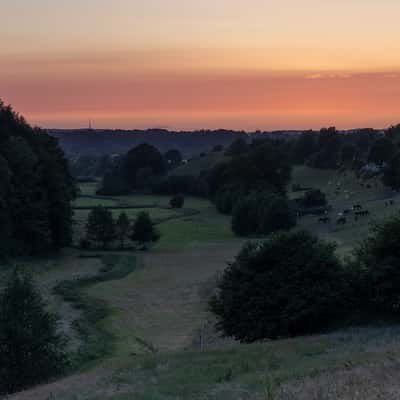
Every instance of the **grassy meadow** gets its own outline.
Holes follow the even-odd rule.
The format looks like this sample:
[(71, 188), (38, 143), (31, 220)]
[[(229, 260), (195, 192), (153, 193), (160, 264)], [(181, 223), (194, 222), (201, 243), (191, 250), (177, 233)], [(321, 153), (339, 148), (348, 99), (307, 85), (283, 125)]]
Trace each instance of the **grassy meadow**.
[[(213, 327), (214, 319), (207, 310), (207, 303), (218, 276), (238, 252), (244, 240), (235, 238), (230, 229), (230, 218), (219, 214), (208, 200), (186, 197), (183, 210), (173, 210), (168, 207), (170, 198), (165, 196), (135, 195), (106, 198), (95, 195), (96, 184), (81, 184), (81, 196), (75, 202), (75, 244), (83, 236), (86, 219), (91, 207), (102, 205), (111, 209), (115, 217), (123, 210), (132, 218), (145, 209), (155, 219), (162, 238), (149, 252), (90, 251), (86, 252), (70, 248), (46, 260), (25, 261), (25, 265), (35, 271), (35, 278), (51, 307), (61, 315), (61, 328), (70, 339), (70, 351), (81, 352), (81, 369), (62, 380), (13, 396), (9, 399), (111, 400), (246, 399), (334, 399), (336, 395), (346, 399), (374, 399), (395, 397), (381, 397), (397, 386), (400, 376), (393, 376), (383, 386), (379, 369), (397, 362), (400, 356), (400, 326), (366, 326), (308, 337), (246, 345), (218, 336)], [(324, 171), (301, 167), (294, 170), (293, 183), (320, 189), (325, 192), (332, 207), (332, 224), (321, 224), (316, 216), (302, 217), (298, 225), (338, 244), (338, 254), (345, 256), (350, 254), (355, 244), (366, 235), (371, 224), (399, 211), (400, 200), (390, 207), (385, 206), (385, 199), (398, 196), (383, 187), (378, 180), (370, 182), (370, 187), (362, 186), (352, 173), (340, 174), (336, 171)], [(358, 202), (372, 214), (356, 221), (350, 216), (346, 225), (337, 227), (336, 214)], [(289, 190), (291, 198), (302, 195)]]

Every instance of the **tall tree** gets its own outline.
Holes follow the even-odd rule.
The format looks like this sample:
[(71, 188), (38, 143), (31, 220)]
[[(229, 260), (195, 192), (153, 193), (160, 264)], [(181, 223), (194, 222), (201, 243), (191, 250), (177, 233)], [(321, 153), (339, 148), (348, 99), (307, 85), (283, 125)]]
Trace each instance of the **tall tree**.
[(0, 239), (4, 253), (34, 254), (67, 245), (71, 242), (72, 210), (71, 202), (76, 194), (74, 182), (68, 169), (68, 165), (63, 153), (58, 146), (57, 141), (41, 130), (31, 128), (24, 119), (14, 112), (10, 106), (5, 106), (0, 100), (0, 145), (1, 169), (0, 174), (9, 176), (6, 180), (7, 190), (0, 195), (2, 205), (8, 207), (7, 230), (0, 229)]
[(153, 146), (146, 144), (141, 144), (128, 152), (125, 157), (123, 163), (123, 175), (130, 188), (132, 189), (136, 188), (138, 171), (144, 168), (149, 168), (154, 175), (163, 175), (166, 171), (166, 165), (164, 159), (159, 151)]
[(15, 270), (0, 297), (0, 394), (11, 393), (43, 382), (63, 372), (67, 365), (67, 359), (65, 351), (65, 340), (58, 332), (58, 324), (56, 316), (46, 311), (46, 305), (41, 296), (34, 286), (32, 280), (29, 276)]
[(96, 207), (89, 213), (86, 228), (87, 239), (101, 245), (103, 249), (106, 249), (107, 247), (116, 237), (115, 224), (111, 211), (101, 206)]
[(146, 212), (142, 212), (138, 214), (138, 215), (133, 225), (132, 229), (131, 240), (137, 242), (144, 248), (146, 248), (148, 243), (153, 243), (158, 241), (160, 237), (159, 233), (154, 226), (154, 224), (151, 219), (149, 214)]

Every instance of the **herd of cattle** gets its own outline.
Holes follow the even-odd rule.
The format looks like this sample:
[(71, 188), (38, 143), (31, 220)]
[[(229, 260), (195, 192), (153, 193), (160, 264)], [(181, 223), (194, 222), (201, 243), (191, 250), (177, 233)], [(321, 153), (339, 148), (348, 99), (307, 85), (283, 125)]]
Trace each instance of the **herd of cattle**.
[[(355, 204), (351, 209), (345, 209), (337, 214), (336, 224), (341, 225), (345, 225), (348, 221), (349, 216), (353, 214), (355, 222), (359, 220), (358, 219), (366, 216), (370, 216), (370, 211), (366, 209), (365, 210), (361, 204)], [(319, 222), (327, 224), (331, 222), (332, 218), (326, 215), (319, 218)], [(385, 207), (394, 206), (394, 200), (385, 201)], [(325, 214), (329, 213), (325, 210)]]

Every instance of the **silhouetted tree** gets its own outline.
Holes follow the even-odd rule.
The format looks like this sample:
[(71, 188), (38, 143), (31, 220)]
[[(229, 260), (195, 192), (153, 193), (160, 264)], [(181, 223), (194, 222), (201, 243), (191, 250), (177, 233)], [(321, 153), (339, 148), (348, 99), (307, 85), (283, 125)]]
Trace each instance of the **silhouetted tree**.
[(209, 304), (218, 319), (217, 328), (224, 334), (245, 342), (251, 342), (267, 338), (274, 339), (318, 332), (324, 329), (343, 313), (343, 306), (347, 298), (346, 277), (343, 268), (335, 254), (335, 246), (322, 241), (305, 231), (273, 234), (264, 242), (246, 244), (234, 261), (225, 271), (218, 285), (218, 291)]
[(149, 168), (154, 176), (166, 174), (166, 163), (160, 152), (153, 146), (146, 144), (141, 144), (128, 152), (124, 158), (122, 170), (125, 180), (131, 189), (135, 188), (137, 184), (137, 175), (139, 170), (145, 168)]
[(343, 146), (341, 150), (341, 156), (340, 154), (341, 163), (345, 165), (351, 165), (352, 161), (353, 162), (356, 152), (355, 146), (351, 144), (347, 144)]
[(400, 254), (399, 250), (400, 236), (400, 216), (395, 216), (384, 222), (378, 224), (373, 227), (368, 237), (355, 249), (357, 271), (360, 271), (357, 284), (360, 288), (360, 297), (365, 305), (371, 306), (377, 311), (400, 316), (399, 302), (400, 296)]
[(0, 209), (7, 206), (8, 213), (6, 225), (8, 230), (0, 229), (0, 240), (4, 254), (34, 254), (68, 245), (72, 238), (72, 211), (71, 202), (74, 198), (76, 193), (74, 182), (68, 168), (68, 164), (56, 140), (40, 130), (31, 128), (24, 119), (15, 113), (10, 106), (6, 106), (0, 101), (0, 141), (1, 173), (4, 177), (7, 190), (0, 195), (1, 202)]
[(286, 199), (280, 195), (269, 193), (252, 193), (247, 196), (243, 196), (236, 204), (233, 210), (232, 217), (232, 229), (235, 234), (239, 236), (267, 235), (278, 230), (288, 230), (296, 224), (296, 220), (292, 212)]
[(227, 150), (226, 154), (230, 156), (239, 156), (245, 154), (248, 150), (248, 145), (245, 139), (241, 138), (240, 138), (231, 143), (231, 144)]
[(101, 206), (97, 206), (89, 213), (87, 222), (86, 227), (86, 231), (87, 239), (101, 245), (103, 249), (106, 249), (109, 244), (115, 239), (116, 235), (115, 228), (115, 224), (112, 213), (108, 210)]
[(388, 163), (393, 156), (396, 150), (394, 145), (392, 141), (386, 138), (380, 138), (373, 143), (370, 150), (368, 158), (368, 162), (378, 164)]
[(150, 215), (146, 212), (142, 212), (138, 214), (138, 215), (132, 226), (131, 240), (138, 243), (142, 248), (146, 248), (147, 244), (157, 242), (160, 238), (160, 234), (156, 229), (150, 217)]
[(326, 196), (321, 190), (317, 189), (313, 189), (306, 192), (301, 200), (301, 206), (306, 207), (320, 207), (325, 206), (327, 205), (327, 201)]
[(12, 393), (46, 381), (64, 372), (67, 365), (67, 359), (65, 351), (65, 340), (58, 332), (58, 325), (57, 318), (46, 310), (46, 305), (38, 291), (34, 287), (32, 280), (29, 276), (15, 270), (0, 297), (0, 394)]
[(296, 139), (292, 149), (292, 153), (291, 157), (293, 162), (296, 164), (304, 164), (309, 157), (316, 151), (317, 139), (316, 135), (311, 131), (302, 133), (299, 138)]

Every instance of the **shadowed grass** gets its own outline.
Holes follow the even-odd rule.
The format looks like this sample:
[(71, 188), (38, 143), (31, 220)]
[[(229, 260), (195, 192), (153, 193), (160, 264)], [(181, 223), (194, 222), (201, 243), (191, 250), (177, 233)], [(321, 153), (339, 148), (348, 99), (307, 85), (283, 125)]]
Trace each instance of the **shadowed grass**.
[(104, 266), (97, 275), (89, 277), (83, 277), (73, 280), (63, 281), (54, 287), (54, 293), (62, 297), (64, 301), (72, 303), (74, 307), (81, 312), (81, 317), (74, 322), (74, 326), (82, 339), (82, 344), (76, 353), (72, 355), (72, 362), (73, 368), (81, 368), (86, 367), (91, 363), (112, 353), (114, 338), (112, 334), (102, 326), (102, 321), (111, 314), (111, 310), (104, 300), (89, 296), (85, 291), (90, 287), (102, 282), (119, 280), (130, 274), (136, 267), (136, 258), (131, 256), (108, 254), (100, 256)]

